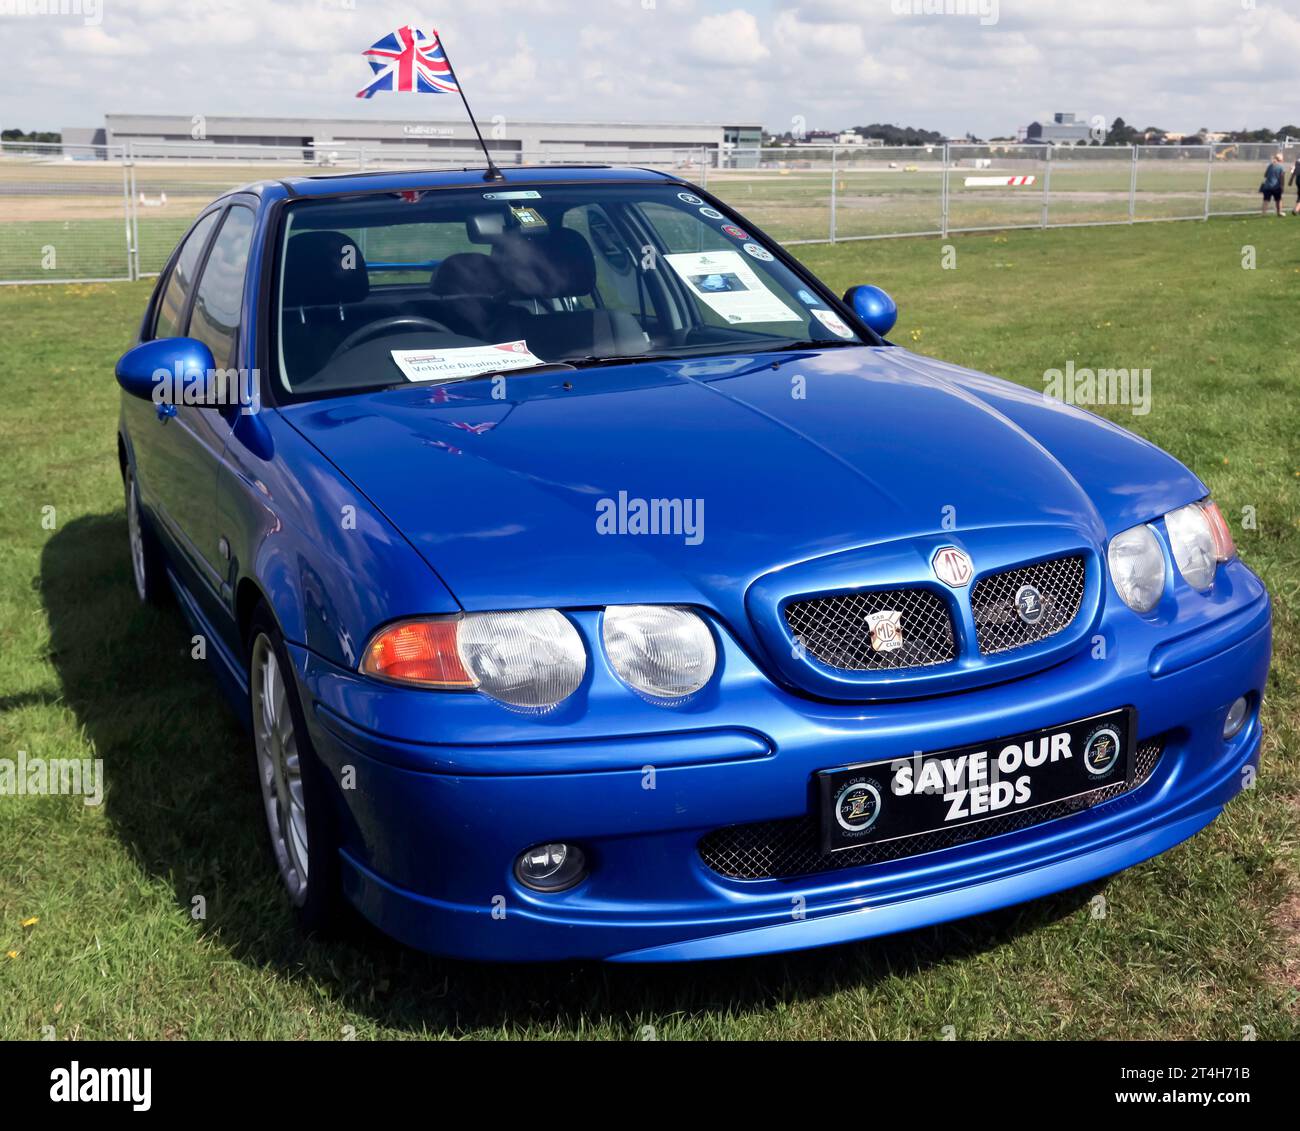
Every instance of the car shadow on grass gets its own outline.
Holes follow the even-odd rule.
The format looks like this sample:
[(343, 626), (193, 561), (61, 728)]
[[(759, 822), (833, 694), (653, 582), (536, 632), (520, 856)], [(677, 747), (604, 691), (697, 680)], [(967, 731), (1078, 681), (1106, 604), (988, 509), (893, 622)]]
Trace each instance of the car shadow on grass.
[[(145, 608), (137, 602), (130, 578), (125, 517), (121, 512), (73, 520), (45, 543), (38, 587), (50, 624), (52, 656), (64, 698), (104, 762), (108, 786), (104, 810), (114, 832), (142, 870), (172, 887), (177, 915), (192, 922), (195, 931), (248, 965), (328, 992), (340, 1006), (384, 1029), (432, 1035), (494, 1034), (643, 1036), (645, 1025), (663, 1031), (711, 1013), (738, 1014), (852, 991), (980, 954), (1082, 910), (1100, 885), (1076, 889), (997, 913), (878, 940), (772, 957), (677, 966), (624, 966), (589, 963), (502, 966), (442, 960), (403, 948), (359, 921), (331, 940), (304, 938), (296, 929), (265, 852), (250, 742), (203, 661), (192, 658), (191, 632), (176, 606)], [(205, 903), (206, 918), (192, 918), (197, 896)], [(313, 1036), (334, 1035), (308, 1026)]]

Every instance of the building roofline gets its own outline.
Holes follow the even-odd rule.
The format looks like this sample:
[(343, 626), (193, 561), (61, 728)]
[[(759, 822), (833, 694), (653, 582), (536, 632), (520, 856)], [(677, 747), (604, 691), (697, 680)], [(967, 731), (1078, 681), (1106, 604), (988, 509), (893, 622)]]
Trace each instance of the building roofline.
[[(755, 122), (734, 121), (630, 120), (535, 119), (511, 118), (511, 124), (515, 126), (539, 126), (617, 128), (625, 127), (642, 128), (680, 128), (689, 127), (744, 128), (763, 129), (762, 125)], [(380, 118), (345, 116), (327, 117), (286, 114), (273, 115), (231, 114), (204, 114), (205, 121), (224, 120), (256, 122), (289, 121), (307, 124), (331, 124), (344, 123), (374, 126), (389, 125), (409, 125), (415, 118)], [(110, 119), (142, 118), (190, 120), (192, 116), (182, 113), (149, 112), (116, 112), (103, 114), (106, 124)], [(435, 126), (449, 126), (470, 125), (465, 118), (427, 118), (419, 116), (420, 123)]]

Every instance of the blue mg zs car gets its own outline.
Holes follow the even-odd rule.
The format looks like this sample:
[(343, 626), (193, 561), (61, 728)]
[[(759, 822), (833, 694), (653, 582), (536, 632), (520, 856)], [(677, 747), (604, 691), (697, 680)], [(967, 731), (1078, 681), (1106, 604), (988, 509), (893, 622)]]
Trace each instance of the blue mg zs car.
[(887, 295), (864, 285), (840, 298), (723, 202), (669, 175), (628, 168), (531, 168), (488, 181), (481, 172), (361, 174), (264, 182), (227, 195), (203, 211), (161, 275), (135, 346), (116, 366), (123, 393), (119, 440), (135, 584), (142, 599), (173, 591), (250, 726), (272, 859), (306, 928), (323, 927), (346, 905), (413, 947), (466, 958), (658, 961), (740, 956), (856, 940), (978, 913), (1093, 880), (1149, 858), (1201, 830), (1252, 777), (1270, 652), (1270, 602), (1201, 481), (1175, 459), (1116, 426), (1016, 385), (918, 356), (885, 340), (895, 314)]

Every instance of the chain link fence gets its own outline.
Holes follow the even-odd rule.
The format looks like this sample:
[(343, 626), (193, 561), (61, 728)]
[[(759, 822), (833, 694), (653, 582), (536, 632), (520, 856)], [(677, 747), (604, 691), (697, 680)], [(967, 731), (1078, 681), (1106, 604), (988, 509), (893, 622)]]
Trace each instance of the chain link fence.
[[(1280, 150), (1289, 169), (1300, 154), (1300, 143), (1069, 148), (1016, 144), (956, 144), (912, 147), (794, 146), (723, 151), (623, 148), (495, 152), (498, 164), (622, 164), (668, 170), (706, 187), (783, 243), (797, 244), (997, 230), (1188, 220), (1258, 212), (1264, 166)], [(254, 180), (361, 170), (451, 168), (482, 163), (477, 151), (399, 145), (312, 148), (138, 141), (125, 146), (1, 142), (0, 147), (0, 283), (131, 280), (156, 274), (199, 210), (215, 197)]]

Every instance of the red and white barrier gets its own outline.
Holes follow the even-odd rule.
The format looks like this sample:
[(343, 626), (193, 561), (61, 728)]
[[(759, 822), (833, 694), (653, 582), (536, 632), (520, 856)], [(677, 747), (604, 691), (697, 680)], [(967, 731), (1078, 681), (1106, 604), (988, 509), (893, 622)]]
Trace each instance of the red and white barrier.
[(1037, 176), (1031, 175), (1026, 176), (966, 177), (964, 182), (967, 187), (1003, 187), (1008, 186), (1017, 187), (1035, 185)]

